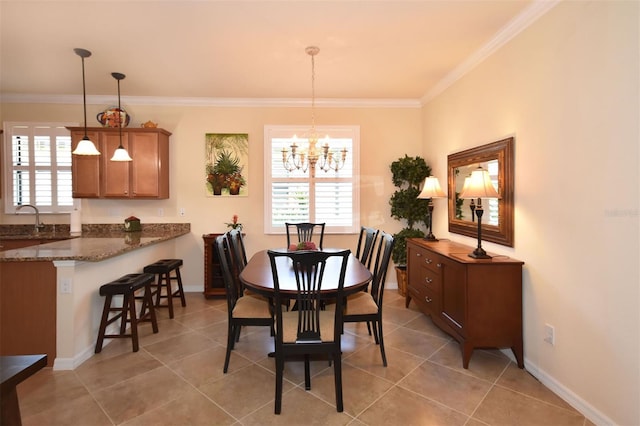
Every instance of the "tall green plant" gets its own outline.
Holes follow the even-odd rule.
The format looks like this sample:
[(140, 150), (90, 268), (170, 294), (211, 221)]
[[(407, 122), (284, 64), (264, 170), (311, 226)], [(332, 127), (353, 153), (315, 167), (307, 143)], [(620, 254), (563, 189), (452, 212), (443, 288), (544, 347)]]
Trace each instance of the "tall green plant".
[(391, 217), (397, 220), (406, 221), (407, 227), (394, 235), (395, 242), (392, 254), (392, 259), (396, 265), (406, 265), (406, 238), (424, 237), (424, 230), (413, 227), (421, 222), (426, 225), (428, 200), (417, 198), (420, 192), (420, 186), (426, 177), (431, 174), (431, 169), (420, 156), (410, 157), (406, 155), (391, 163), (390, 167), (393, 184), (398, 188), (392, 196), (389, 202), (391, 209)]
[(221, 150), (218, 155), (215, 163), (213, 169), (214, 173), (226, 175), (230, 175), (239, 171), (240, 170), (239, 159), (226, 150)]

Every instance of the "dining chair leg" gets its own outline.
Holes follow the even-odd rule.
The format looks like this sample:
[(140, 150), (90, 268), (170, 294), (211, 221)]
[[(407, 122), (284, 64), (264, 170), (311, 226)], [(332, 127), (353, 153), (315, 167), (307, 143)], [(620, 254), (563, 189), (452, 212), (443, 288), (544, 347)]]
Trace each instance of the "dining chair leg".
[(382, 324), (377, 321), (372, 321), (373, 331), (374, 340), (377, 345), (379, 344), (379, 332), (378, 334), (379, 324), (381, 329), (381, 325)]
[(369, 321), (367, 321), (366, 323), (367, 325), (368, 333), (371, 337), (372, 333), (371, 326), (371, 322)]
[(337, 412), (343, 412), (343, 406), (342, 383), (341, 355), (337, 352), (334, 356), (334, 378), (335, 384), (336, 406)]
[(284, 360), (282, 356), (276, 356), (276, 378), (275, 401), (275, 406), (274, 410), (275, 414), (280, 414), (281, 412), (282, 401), (283, 381)]
[(379, 344), (384, 367), (387, 367), (387, 361), (384, 347), (383, 336), (382, 323), (383, 322), (379, 321), (377, 323), (378, 327), (378, 331), (376, 334), (378, 335), (379, 339)]
[(233, 349), (234, 344), (234, 340), (235, 334), (233, 325), (229, 325), (228, 328), (227, 345), (223, 373), (227, 373), (230, 359), (231, 350)]
[(308, 354), (304, 354), (305, 372), (305, 390), (309, 390), (311, 389), (310, 370), (310, 358)]

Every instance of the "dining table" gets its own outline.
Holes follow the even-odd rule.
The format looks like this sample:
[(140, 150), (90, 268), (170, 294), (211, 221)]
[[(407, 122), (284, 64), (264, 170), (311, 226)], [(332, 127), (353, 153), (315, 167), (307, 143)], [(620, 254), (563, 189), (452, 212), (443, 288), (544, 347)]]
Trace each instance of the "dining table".
[(47, 365), (47, 354), (38, 354), (36, 355), (22, 355), (0, 356), (0, 425), (11, 426), (18, 426), (22, 425), (18, 396), (16, 388), (17, 385), (33, 375)]
[[(267, 297), (274, 297), (274, 286), (268, 250), (263, 250), (255, 253), (239, 275), (240, 281), (250, 290)], [(349, 254), (345, 277), (343, 291), (344, 296), (363, 290), (368, 285), (372, 278), (372, 274), (354, 255)], [(281, 293), (295, 298), (297, 291), (296, 281), (291, 261), (286, 257), (277, 257), (276, 262)], [(321, 297), (334, 298), (338, 288), (338, 279), (342, 262), (339, 257), (328, 257), (321, 290)], [(326, 249), (322, 251), (341, 251), (341, 249)], [(272, 249), (279, 251), (287, 251), (284, 249)]]

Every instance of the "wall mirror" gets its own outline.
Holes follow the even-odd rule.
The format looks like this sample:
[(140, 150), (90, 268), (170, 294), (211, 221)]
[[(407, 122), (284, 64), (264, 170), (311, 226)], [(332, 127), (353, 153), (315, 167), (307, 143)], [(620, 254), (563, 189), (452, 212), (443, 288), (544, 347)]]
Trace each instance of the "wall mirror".
[(482, 167), (488, 171), (497, 190), (500, 195), (500, 200), (482, 200), (485, 212), (482, 219), (482, 240), (513, 247), (514, 243), (514, 194), (513, 149), (514, 137), (505, 139), (448, 155), (448, 214), (449, 232), (460, 234), (472, 237), (477, 237), (477, 219), (473, 214), (471, 207), (471, 200), (459, 198), (465, 179), (475, 168)]

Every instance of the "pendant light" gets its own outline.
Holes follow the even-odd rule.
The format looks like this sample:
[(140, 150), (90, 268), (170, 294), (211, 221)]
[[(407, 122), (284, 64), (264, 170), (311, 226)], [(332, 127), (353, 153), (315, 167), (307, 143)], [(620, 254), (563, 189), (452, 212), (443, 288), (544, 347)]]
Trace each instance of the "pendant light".
[(83, 98), (84, 112), (84, 137), (78, 144), (76, 149), (71, 153), (77, 155), (100, 155), (100, 153), (93, 142), (88, 138), (87, 131), (87, 123), (86, 100), (85, 75), (84, 58), (91, 56), (91, 52), (85, 49), (79, 48), (75, 48), (74, 51), (77, 55), (81, 57), (82, 63)]
[(307, 153), (303, 152), (298, 153), (297, 136), (293, 135), (293, 142), (290, 146), (291, 150), (291, 155), (285, 146), (282, 150), (282, 160), (284, 168), (289, 172), (300, 170), (304, 172), (309, 168), (311, 177), (315, 177), (316, 163), (321, 171), (327, 172), (330, 170), (337, 172), (346, 164), (346, 158), (348, 151), (344, 148), (338, 152), (330, 151), (329, 140), (329, 135), (325, 139), (325, 143), (318, 149), (316, 146), (318, 142), (318, 134), (315, 128), (315, 57), (320, 51), (319, 47), (315, 46), (309, 46), (304, 50), (311, 58), (311, 128), (308, 135), (308, 148)]
[(117, 120), (119, 131), (119, 145), (110, 161), (132, 161), (132, 159), (122, 144), (122, 133), (123, 121), (121, 105), (120, 100), (120, 81), (126, 77), (124, 74), (115, 72), (111, 75), (117, 80), (118, 94), (118, 120)]

